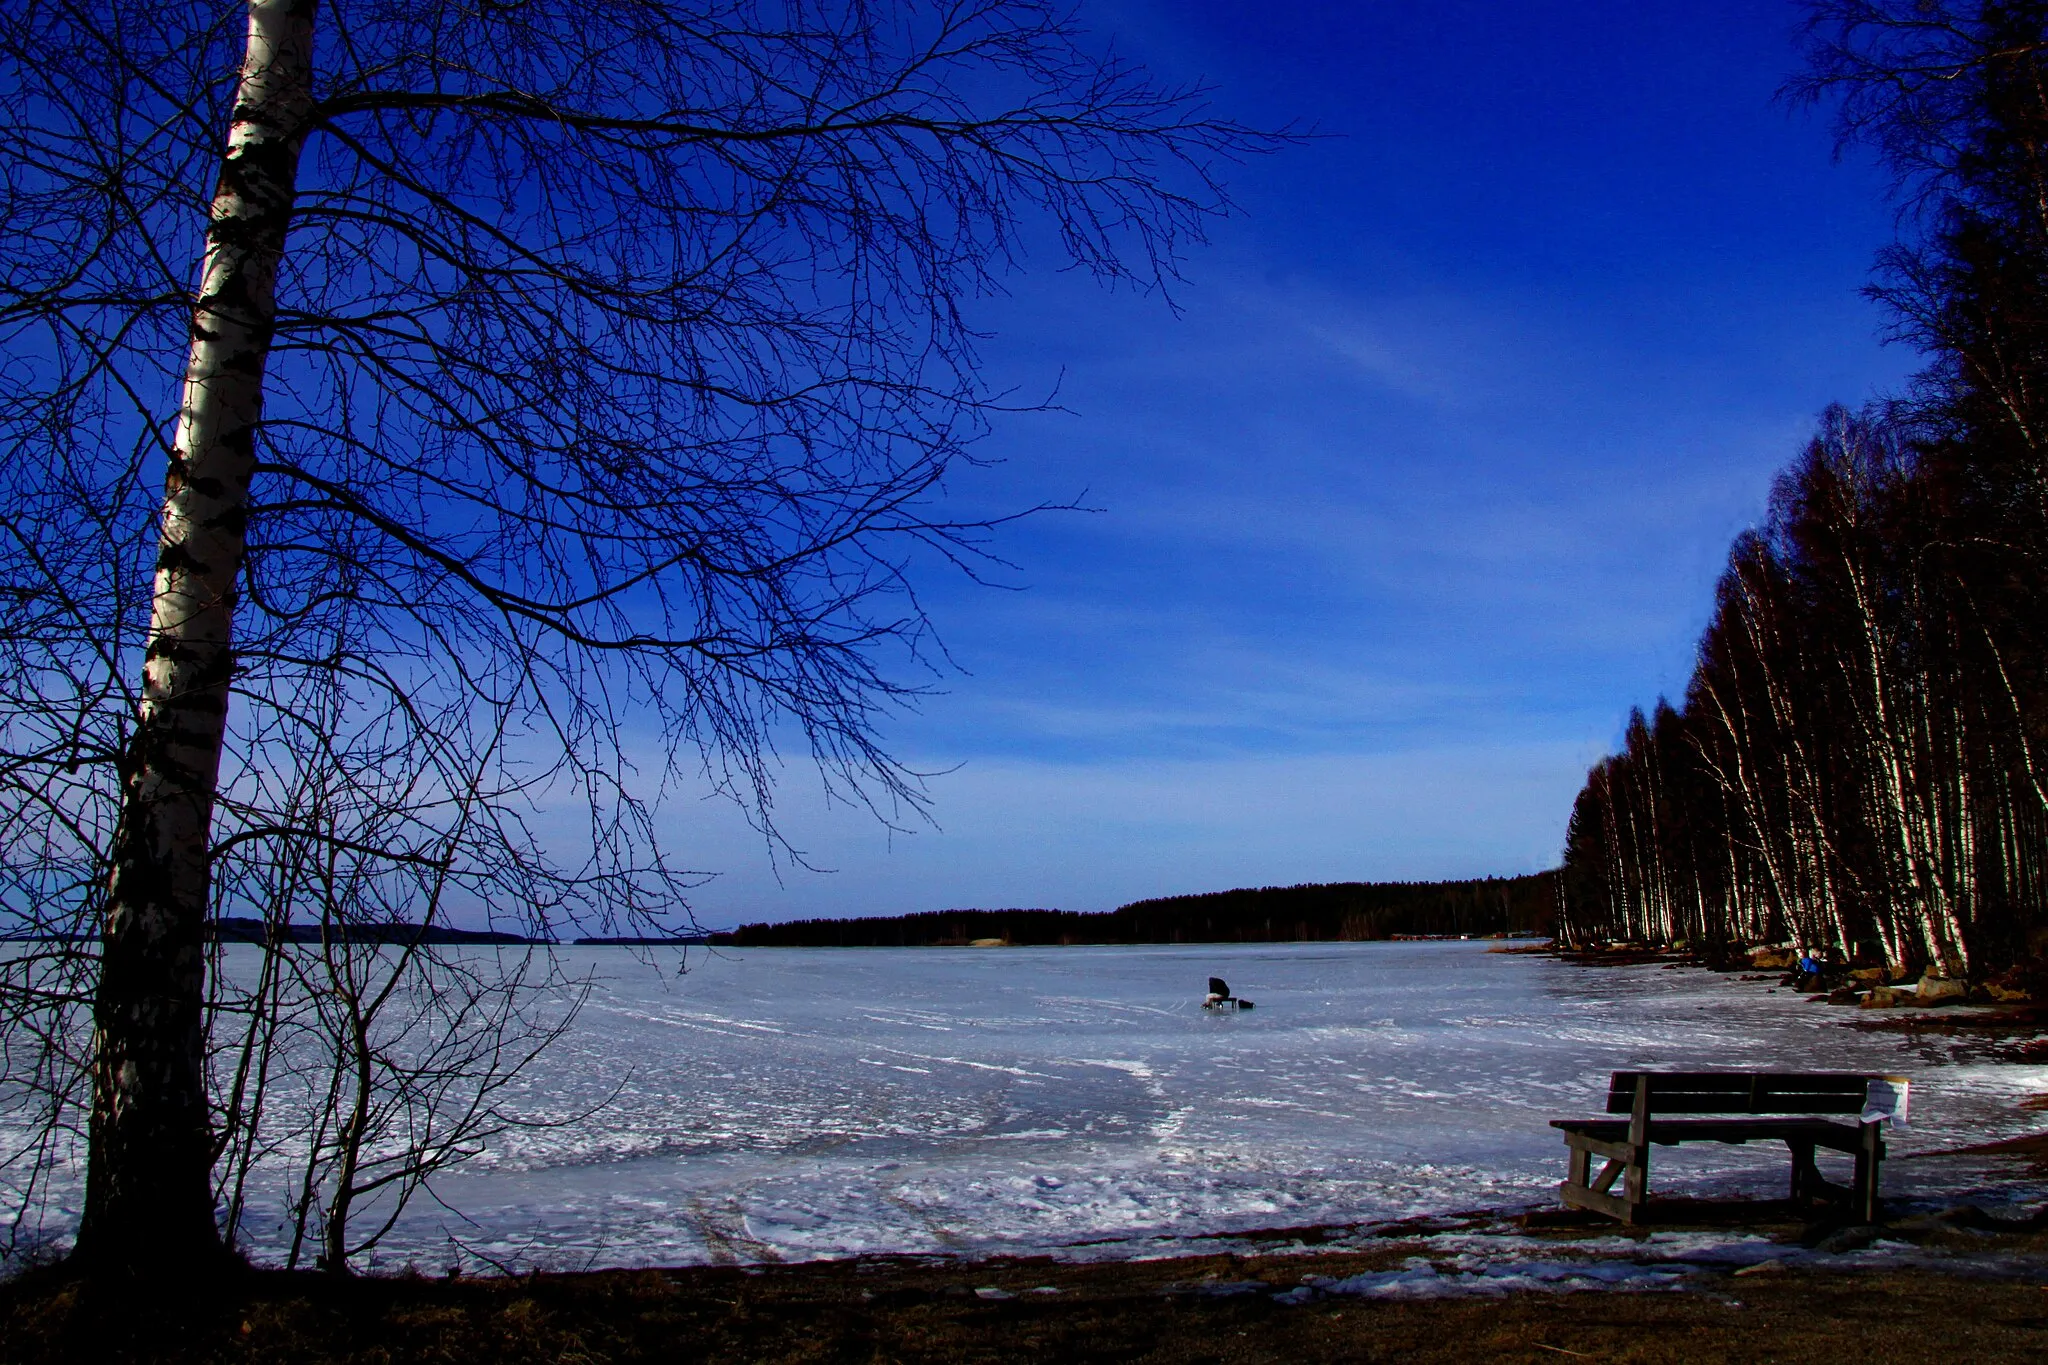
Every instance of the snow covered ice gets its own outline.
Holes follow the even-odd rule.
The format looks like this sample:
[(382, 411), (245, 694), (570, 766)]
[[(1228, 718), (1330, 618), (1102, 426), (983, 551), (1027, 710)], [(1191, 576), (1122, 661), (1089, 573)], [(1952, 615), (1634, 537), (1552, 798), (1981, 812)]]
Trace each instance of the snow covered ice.
[[(1635, 1066), (1853, 1069), (1913, 1076), (1913, 1127), (1890, 1137), (1894, 1158), (2025, 1132), (2019, 1097), (2048, 1090), (2048, 1067), (1970, 1060), (1953, 1040), (1844, 1028), (1849, 1013), (1702, 971), (1581, 967), (1542, 957), (1489, 953), (1481, 942), (1012, 949), (693, 950), (680, 978), (612, 949), (563, 949), (570, 965), (600, 978), (573, 1032), (536, 1065), (515, 1107), (535, 1117), (572, 1117), (617, 1090), (614, 1101), (565, 1127), (515, 1130), (435, 1187), (448, 1207), (418, 1200), (377, 1254), (380, 1265), (491, 1261), (548, 1268), (811, 1258), (866, 1253), (1125, 1255), (1171, 1249), (1187, 1237), (1554, 1203), (1565, 1152), (1549, 1118), (1599, 1112), (1611, 1070)], [(1653, 1189), (1779, 1195), (1787, 1166), (1782, 1144), (1658, 1149)], [(1995, 1188), (2016, 1199), (2018, 1166), (1986, 1158), (1888, 1161), (1884, 1192), (1895, 1200)], [(278, 1254), (277, 1203), (260, 1199), (246, 1228), (259, 1259)], [(1200, 1008), (1210, 974), (1259, 1004), (1242, 1014)]]
[[(982, 949), (753, 950), (693, 956), (680, 980), (598, 949), (588, 955), (603, 977), (574, 1034), (536, 1073), (532, 1104), (570, 1114), (623, 1084), (616, 1102), (571, 1128), (515, 1132), (439, 1189), (470, 1227), (425, 1204), (383, 1255), (434, 1257), (451, 1234), (488, 1255), (553, 1265), (758, 1260), (881, 1252), (1088, 1252), (1153, 1239), (1553, 1202), (1564, 1150), (1549, 1118), (1599, 1112), (1610, 1070), (1635, 1066), (1806, 1067), (1914, 1074), (1914, 1127), (1891, 1138), (1895, 1156), (2023, 1132), (2018, 1097), (2048, 1089), (2048, 1067), (1951, 1062), (1947, 1044), (1844, 1028), (1845, 1013), (1706, 972), (1579, 967), (1542, 957), (1488, 953), (1481, 942)], [(1780, 1144), (1659, 1149), (1655, 1180), (1665, 1190), (1780, 1192), (1787, 1160)], [(1958, 1192), (1999, 1178), (1984, 1162), (1888, 1162), (1888, 1196)], [(1210, 973), (1260, 1003), (1254, 1012), (1224, 1015), (1199, 1008)]]

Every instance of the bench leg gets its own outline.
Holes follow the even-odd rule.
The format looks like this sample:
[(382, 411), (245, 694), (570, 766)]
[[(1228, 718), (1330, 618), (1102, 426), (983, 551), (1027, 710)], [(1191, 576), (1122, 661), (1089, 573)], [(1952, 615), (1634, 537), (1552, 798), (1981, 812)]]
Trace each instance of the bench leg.
[(1560, 1200), (1568, 1207), (1578, 1207), (1596, 1211), (1625, 1223), (1634, 1223), (1640, 1210), (1641, 1199), (1632, 1200), (1612, 1192), (1617, 1179), (1627, 1171), (1634, 1182), (1636, 1168), (1633, 1162), (1606, 1157), (1598, 1175), (1592, 1174), (1591, 1161), (1594, 1153), (1576, 1146), (1568, 1146), (1568, 1178), (1559, 1187)]
[(1880, 1123), (1861, 1124), (1861, 1139), (1855, 1159), (1855, 1175), (1853, 1191), (1853, 1214), (1862, 1223), (1878, 1222), (1879, 1208), (1878, 1190), (1880, 1168), (1884, 1153)]
[[(1566, 1139), (1570, 1154), (1569, 1178), (1559, 1188), (1566, 1205), (1590, 1208), (1631, 1225), (1639, 1222), (1647, 1197), (1650, 1144), (1648, 1138), (1650, 1102), (1649, 1073), (1637, 1075), (1626, 1142), (1600, 1141), (1593, 1144), (1606, 1159), (1600, 1175), (1589, 1180), (1591, 1148), (1581, 1148), (1569, 1134)], [(1619, 1176), (1623, 1179), (1620, 1196), (1611, 1192)]]
[(1790, 1200), (1795, 1205), (1802, 1204), (1810, 1194), (1820, 1194), (1822, 1186), (1814, 1158), (1814, 1143), (1788, 1140), (1791, 1156)]
[(1645, 1072), (1637, 1077), (1628, 1136), (1631, 1158), (1627, 1164), (1623, 1196), (1627, 1206), (1626, 1223), (1633, 1224), (1638, 1221), (1647, 1200), (1650, 1144), (1649, 1140), (1650, 1078)]
[(1643, 1142), (1637, 1148), (1635, 1159), (1627, 1165), (1623, 1186), (1623, 1196), (1629, 1208), (1629, 1215), (1624, 1221), (1630, 1224), (1637, 1222), (1647, 1201), (1647, 1190), (1649, 1174), (1649, 1142)]
[[(1647, 1197), (1648, 1153), (1646, 1148), (1639, 1150), (1632, 1160), (1606, 1159), (1598, 1175), (1587, 1178), (1590, 1171), (1590, 1154), (1574, 1149), (1572, 1153), (1571, 1176), (1564, 1188), (1565, 1202), (1599, 1210), (1629, 1225), (1638, 1222)], [(1621, 1195), (1612, 1193), (1618, 1180), (1622, 1183)]]

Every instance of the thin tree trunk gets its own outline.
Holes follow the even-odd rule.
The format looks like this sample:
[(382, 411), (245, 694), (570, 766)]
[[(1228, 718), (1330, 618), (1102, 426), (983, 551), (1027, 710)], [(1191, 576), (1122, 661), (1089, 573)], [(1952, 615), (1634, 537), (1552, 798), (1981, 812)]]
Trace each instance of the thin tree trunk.
[(210, 223), (166, 488), (142, 697), (126, 765), (122, 816), (115, 837), (95, 1013), (94, 1095), (80, 1255), (94, 1260), (162, 1265), (219, 1249), (209, 1178), (211, 1148), (203, 1070), (204, 926), (209, 890), (209, 828), (225, 723), (234, 594), (241, 567), (254, 438), (274, 317), (274, 290), (309, 112), (314, 0), (249, 0), (246, 52)]

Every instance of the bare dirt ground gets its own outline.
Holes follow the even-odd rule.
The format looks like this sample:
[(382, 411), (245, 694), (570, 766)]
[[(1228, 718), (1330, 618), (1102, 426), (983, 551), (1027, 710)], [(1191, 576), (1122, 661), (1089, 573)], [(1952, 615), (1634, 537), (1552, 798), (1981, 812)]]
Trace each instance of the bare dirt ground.
[[(2018, 1361), (2048, 1359), (2048, 1217), (2015, 1224), (1962, 1209), (1890, 1230), (1908, 1260), (1815, 1250), (1763, 1269), (1690, 1266), (1679, 1289), (1514, 1292), (1406, 1300), (1317, 1293), (1296, 1304), (1275, 1299), (1311, 1276), (1328, 1283), (1442, 1254), (1441, 1237), (1341, 1232), (1344, 1249), (1318, 1250), (1313, 1233), (1276, 1235), (1273, 1252), (1081, 1265), (1027, 1259), (971, 1263), (876, 1259), (746, 1268), (718, 1267), (480, 1279), (362, 1278), (254, 1271), (142, 1286), (82, 1283), (55, 1268), (0, 1287), (0, 1361), (335, 1362), (951, 1362), (955, 1361), (1398, 1362)], [(1607, 1226), (1550, 1214), (1517, 1231), (1542, 1257), (1630, 1261)], [(1818, 1238), (1773, 1206), (1673, 1210), (1681, 1226), (1757, 1227), (1786, 1249)]]

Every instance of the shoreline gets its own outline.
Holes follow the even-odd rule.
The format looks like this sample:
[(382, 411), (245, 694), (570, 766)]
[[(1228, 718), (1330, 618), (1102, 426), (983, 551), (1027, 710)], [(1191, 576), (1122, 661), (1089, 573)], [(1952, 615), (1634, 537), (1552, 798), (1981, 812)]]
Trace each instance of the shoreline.
[(1272, 1244), (1177, 1256), (1077, 1263), (1046, 1257), (875, 1256), (787, 1263), (432, 1278), (418, 1274), (340, 1279), (315, 1272), (256, 1270), (158, 1286), (159, 1293), (83, 1281), (54, 1266), (0, 1285), (0, 1361), (413, 1361), (870, 1360), (1008, 1360), (1050, 1353), (1079, 1360), (1307, 1360), (1522, 1361), (1571, 1357), (1665, 1361), (1752, 1358), (1765, 1341), (1774, 1360), (2024, 1358), (2048, 1346), (2048, 1210), (2018, 1221), (1966, 1204), (1911, 1213), (1878, 1236), (1851, 1228), (1820, 1236), (1777, 1202), (1671, 1200), (1660, 1223), (1634, 1230), (1580, 1214), (1480, 1212), (1370, 1227), (1272, 1230)]
[(2033, 998), (2028, 992), (1989, 987), (1982, 983), (1954, 983), (1963, 989), (1920, 999), (1918, 990), (1891, 974), (1849, 980), (1844, 969), (1831, 969), (1827, 979), (1840, 977), (1846, 984), (1829, 989), (1803, 986), (1793, 966), (1791, 949), (1753, 948), (1739, 958), (1711, 959), (1684, 949), (1621, 944), (1572, 948), (1550, 943), (1488, 948), (1491, 953), (1542, 956), (1583, 967), (1658, 966), (1668, 970), (1696, 969), (1756, 984), (1770, 982), (1767, 993), (1786, 991), (1803, 995), (1806, 1002), (1906, 1018), (1938, 1017), (1960, 1021), (1978, 1021), (2011, 1030), (2029, 1029), (2048, 1037), (2048, 1003)]

